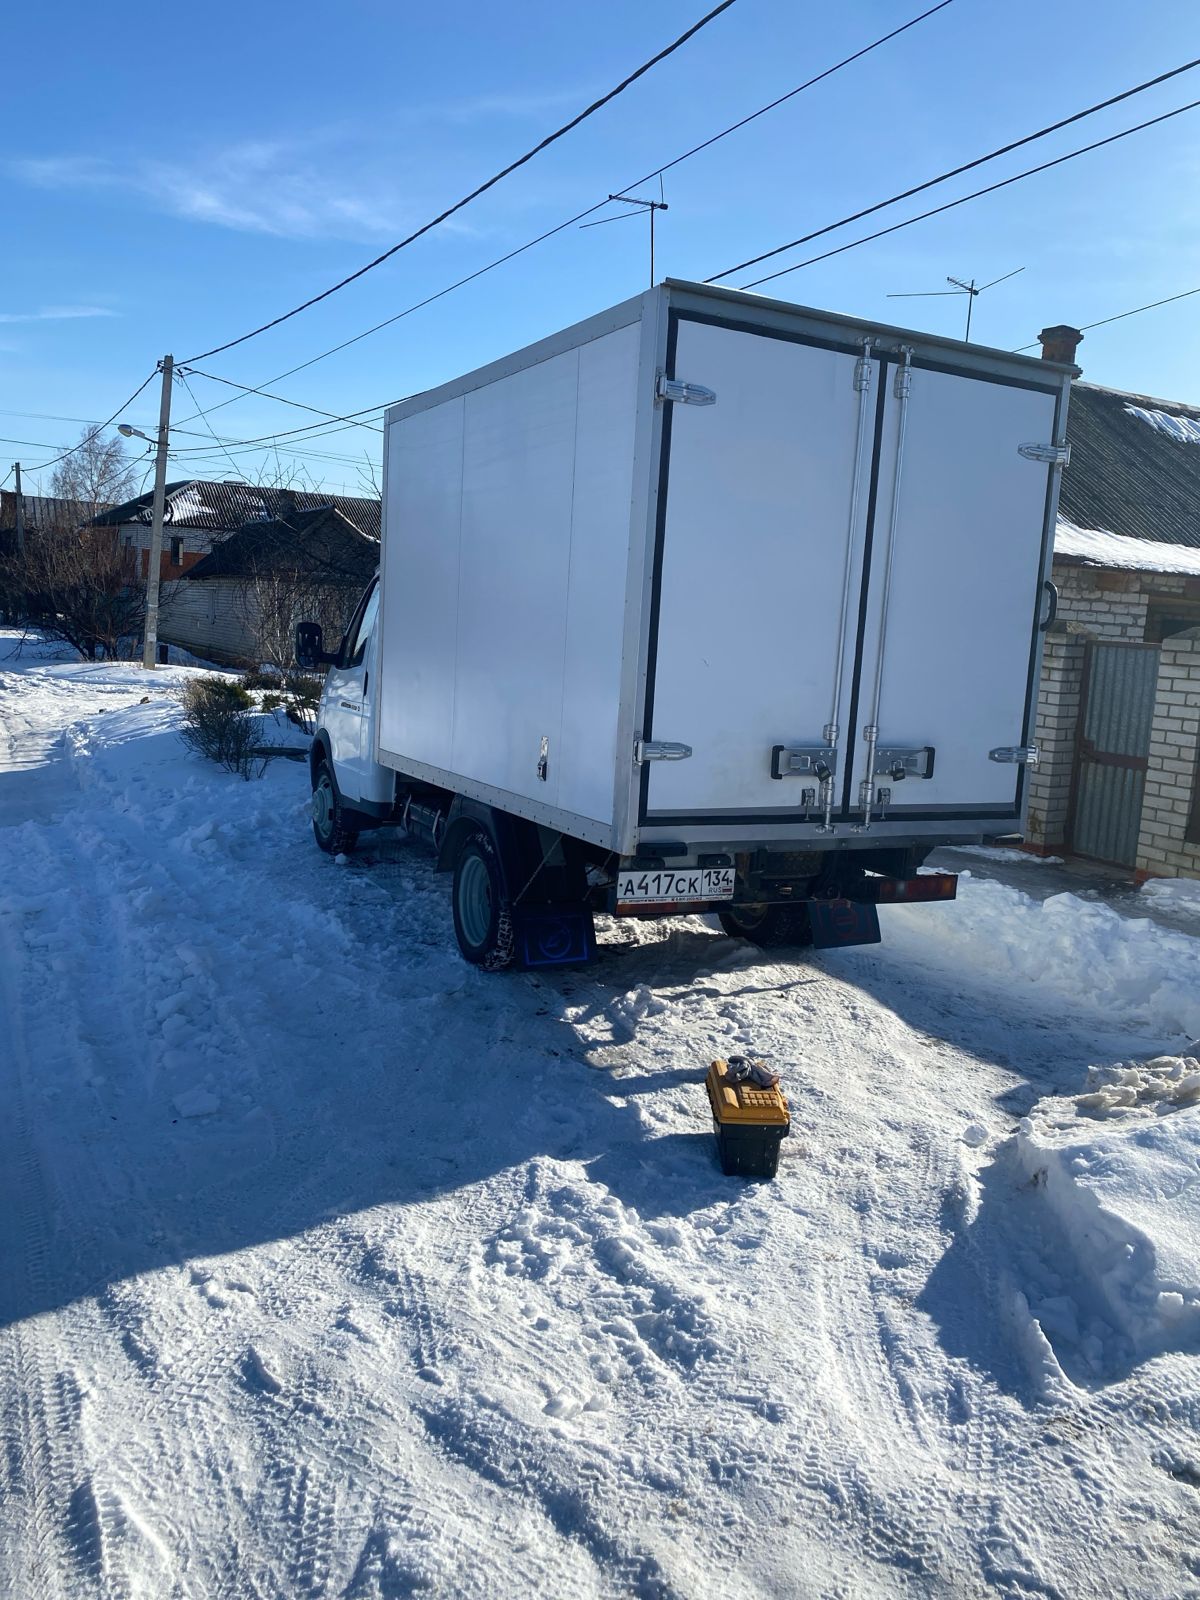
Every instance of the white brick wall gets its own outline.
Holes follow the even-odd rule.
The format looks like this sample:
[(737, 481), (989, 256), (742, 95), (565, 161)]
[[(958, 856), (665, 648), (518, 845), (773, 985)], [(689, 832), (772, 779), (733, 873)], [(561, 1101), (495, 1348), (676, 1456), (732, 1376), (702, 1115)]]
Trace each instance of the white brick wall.
[(1200, 696), (1190, 687), (1200, 680), (1200, 626), (1166, 640), (1162, 645), (1137, 863), (1140, 874), (1200, 878), (1200, 843), (1190, 843), (1186, 837), (1197, 782), (1200, 745)]

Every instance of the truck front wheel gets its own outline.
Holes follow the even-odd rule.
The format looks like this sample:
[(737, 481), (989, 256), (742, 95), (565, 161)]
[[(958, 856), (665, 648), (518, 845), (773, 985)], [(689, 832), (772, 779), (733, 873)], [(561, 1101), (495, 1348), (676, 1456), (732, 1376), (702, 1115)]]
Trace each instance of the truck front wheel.
[(487, 833), (481, 829), (468, 836), (455, 860), (452, 895), (455, 932), (461, 953), (471, 963), (493, 971), (508, 967), (513, 962), (515, 943), (509, 901), (495, 845)]
[(765, 948), (804, 947), (812, 944), (812, 929), (806, 905), (775, 905), (741, 904), (717, 912), (724, 931), (731, 937), (744, 939)]
[(358, 831), (347, 826), (343, 804), (337, 790), (329, 764), (326, 760), (320, 760), (313, 773), (312, 814), (313, 831), (317, 845), (325, 852), (334, 855), (351, 852), (357, 844)]

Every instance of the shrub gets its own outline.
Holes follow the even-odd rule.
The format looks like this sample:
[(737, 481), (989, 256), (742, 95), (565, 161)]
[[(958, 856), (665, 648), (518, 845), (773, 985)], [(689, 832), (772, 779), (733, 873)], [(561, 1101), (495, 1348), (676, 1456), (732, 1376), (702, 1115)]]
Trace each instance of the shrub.
[(259, 691), (263, 690), (278, 691), (281, 685), (281, 679), (279, 673), (271, 669), (265, 669), (260, 667), (248, 669), (242, 673), (238, 681), (243, 688), (248, 691)]
[(296, 670), (286, 674), (283, 681), (283, 688), (287, 717), (296, 726), (309, 735), (313, 733), (324, 681), (322, 677)]
[(181, 736), (189, 748), (247, 779), (263, 775), (269, 756), (261, 749), (259, 729), (252, 711), (253, 697), (238, 683), (228, 678), (211, 677), (192, 679), (181, 692), (184, 714)]

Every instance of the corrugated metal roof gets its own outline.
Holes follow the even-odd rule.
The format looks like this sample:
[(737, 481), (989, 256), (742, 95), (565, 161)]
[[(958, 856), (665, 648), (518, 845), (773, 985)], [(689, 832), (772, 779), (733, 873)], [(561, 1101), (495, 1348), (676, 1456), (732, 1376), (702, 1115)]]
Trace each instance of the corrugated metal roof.
[(338, 508), (326, 504), (307, 511), (294, 511), (287, 517), (248, 523), (215, 545), (210, 553), (185, 572), (188, 581), (220, 577), (246, 578), (271, 572), (298, 572), (315, 581), (361, 585), (369, 580), (379, 561), (379, 541), (360, 532)]
[(1165, 544), (1200, 547), (1200, 408), (1076, 381), (1072, 386), (1067, 432), (1072, 454), (1062, 480), (1060, 508), (1064, 517), (1079, 528), (1101, 530)]
[[(94, 508), (91, 502), (77, 501), (65, 498), (22, 494), (21, 498), (24, 527), (29, 530), (46, 527), (82, 526), (93, 514)], [(0, 529), (15, 529), (17, 498), (15, 490), (0, 491)]]
[[(379, 499), (253, 486), (240, 483), (191, 479), (167, 484), (163, 523), (178, 527), (194, 527), (220, 538), (252, 521), (264, 521), (296, 511), (302, 512), (333, 506), (361, 533), (378, 540), (381, 528), (381, 505)], [(152, 511), (152, 493), (147, 493), (111, 509), (96, 521), (106, 525), (150, 522)]]

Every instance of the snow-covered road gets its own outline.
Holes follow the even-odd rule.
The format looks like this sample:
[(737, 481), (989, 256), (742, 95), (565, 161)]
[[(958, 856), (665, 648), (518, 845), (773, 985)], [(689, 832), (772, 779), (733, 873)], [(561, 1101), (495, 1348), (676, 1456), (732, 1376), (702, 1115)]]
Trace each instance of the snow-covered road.
[[(541, 1596), (1180, 1596), (1200, 1593), (1200, 1368), (1184, 1349), (1124, 1363), (1114, 1345), (1087, 1381), (1026, 1309), (1052, 1291), (1027, 1177), (1012, 1153), (1014, 1127), (1045, 1095), (1077, 1093), (1089, 1067), (1176, 1048), (1200, 1031), (1200, 941), (1060, 896), (1041, 905), (999, 884), (966, 882), (958, 906), (889, 909), (880, 949), (777, 961), (732, 943), (701, 919), (602, 928), (602, 958), (585, 974), (483, 976), (453, 948), (446, 887), (423, 854), (397, 837), (336, 866), (311, 844), (305, 768), (283, 761), (249, 784), (183, 751), (171, 692), (188, 670), (80, 665), (31, 648), (0, 668), (0, 1594), (26, 1600), (72, 1597)], [(783, 1068), (795, 1122), (775, 1184), (729, 1180), (715, 1166), (702, 1078), (710, 1058), (749, 1045)]]

